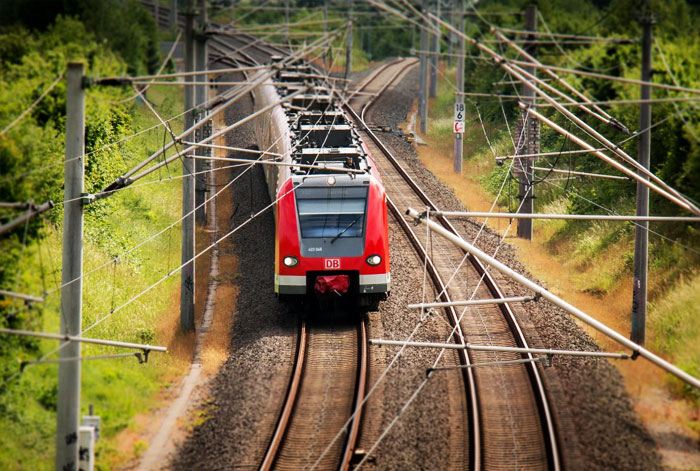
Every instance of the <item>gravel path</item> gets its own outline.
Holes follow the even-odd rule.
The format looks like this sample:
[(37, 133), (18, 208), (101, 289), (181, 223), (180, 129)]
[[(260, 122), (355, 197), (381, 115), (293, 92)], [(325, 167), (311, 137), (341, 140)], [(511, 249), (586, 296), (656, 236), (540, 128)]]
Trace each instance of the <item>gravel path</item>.
[[(270, 211), (233, 235), (236, 254), (240, 261), (240, 273), (222, 275), (236, 278), (240, 289), (231, 337), (230, 357), (212, 382), (209, 397), (201, 406), (201, 415), (171, 466), (177, 470), (257, 469), (277, 417), (293, 360), (297, 319), (280, 307), (273, 293), (274, 222)], [(545, 371), (549, 382), (559, 387), (558, 417), (566, 430), (564, 436), (572, 456), (570, 469), (607, 469), (646, 470), (659, 468), (659, 459), (650, 438), (634, 414), (617, 370), (605, 361), (556, 359), (554, 367)], [(454, 463), (462, 461), (463, 434), (449, 417), (461, 414), (460, 401), (454, 393), (462, 388), (457, 373), (434, 374), (409, 408), (404, 412), (374, 451), (363, 469), (391, 470), (454, 469)], [(391, 222), (392, 296), (381, 305), (380, 312), (370, 314), (370, 338), (407, 339), (419, 320), (417, 312), (406, 309), (407, 303), (421, 300), (422, 266), (395, 224)], [(375, 414), (363, 423), (360, 446), (368, 451), (425, 379), (425, 369), (434, 363), (435, 351), (424, 349), (407, 349), (383, 380), (366, 408)], [(555, 348), (596, 349), (594, 342), (562, 312), (542, 302), (528, 304), (518, 314), (534, 327), (529, 331), (533, 344)], [(413, 148), (396, 134), (381, 134), (419, 177), (433, 200), (444, 209), (464, 209), (454, 196), (419, 164)], [(269, 202), (260, 171), (255, 171), (252, 178), (245, 174), (236, 186), (231, 229)], [(374, 119), (397, 130), (416, 97), (416, 76), (414, 72), (387, 99), (393, 106), (382, 107)], [(418, 330), (413, 340), (444, 341), (448, 327), (441, 318), (431, 317)], [(372, 385), (399, 349), (392, 347), (371, 347)], [(256, 144), (252, 128), (245, 126), (228, 139), (230, 145), (241, 147)], [(229, 123), (249, 114), (253, 105), (246, 99), (226, 116)], [(523, 273), (510, 245), (501, 246), (499, 258)], [(482, 248), (493, 251), (499, 238), (487, 230), (481, 237)], [(468, 223), (462, 225), (466, 237), (473, 237), (476, 228)], [(522, 293), (522, 289), (509, 283), (504, 289), (509, 293)], [(446, 357), (443, 364), (454, 364), (455, 357)]]

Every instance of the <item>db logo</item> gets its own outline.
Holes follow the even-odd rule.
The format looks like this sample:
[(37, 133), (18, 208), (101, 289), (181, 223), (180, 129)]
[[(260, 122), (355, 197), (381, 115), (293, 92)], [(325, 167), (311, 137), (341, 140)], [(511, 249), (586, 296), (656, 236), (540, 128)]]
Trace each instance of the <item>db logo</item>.
[(325, 269), (340, 269), (340, 259), (325, 259)]

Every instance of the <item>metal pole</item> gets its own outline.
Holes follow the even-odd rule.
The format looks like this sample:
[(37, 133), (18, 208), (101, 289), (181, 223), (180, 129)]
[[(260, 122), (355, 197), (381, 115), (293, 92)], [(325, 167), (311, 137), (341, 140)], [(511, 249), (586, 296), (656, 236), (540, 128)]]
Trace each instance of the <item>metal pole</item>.
[[(517, 212), (531, 214), (533, 210), (534, 187), (533, 186), (534, 176), (531, 159), (519, 159), (516, 163), (516, 171), (520, 174), (519, 189), (519, 197), (522, 202)], [(539, 134), (539, 121), (529, 117), (527, 110), (521, 112), (522, 136), (517, 136), (519, 145), (524, 136), (525, 145), (521, 145), (516, 149), (516, 153), (530, 154), (539, 152), (539, 144), (536, 134)], [(528, 240), (532, 240), (532, 219), (523, 219), (518, 221), (517, 236)], [(537, 31), (537, 7), (529, 4), (526, 9), (526, 31)], [(523, 102), (531, 106), (535, 101), (535, 92), (530, 88), (524, 85), (522, 90)], [(532, 50), (528, 51), (532, 56), (536, 57), (536, 46), (532, 45)], [(535, 67), (526, 67), (526, 71), (535, 75)]]
[(628, 348), (634, 352), (633, 358), (637, 355), (642, 357), (691, 385), (700, 389), (700, 380), (694, 377), (639, 345), (592, 317), (521, 275), (458, 236), (453, 234), (434, 222), (426, 219), (416, 210), (409, 208), (408, 215), (429, 226), (430, 230), (443, 236), (493, 268), (534, 292), (573, 315), (577, 318), (623, 346)]
[[(420, 47), (421, 51), (420, 56), (419, 101), (420, 132), (425, 135), (427, 132), (427, 120), (428, 106), (427, 102), (428, 74), (428, 58), (425, 52), (428, 48), (428, 39), (426, 29), (421, 29), (420, 36)], [(428, 8), (428, 0), (423, 0), (422, 7), (424, 13), (426, 13)]]
[(160, 0), (154, 0), (153, 5), (154, 3), (154, 15), (156, 22), (157, 27), (160, 28), (160, 24), (159, 20), (160, 14)]
[[(639, 222), (635, 229), (635, 241), (634, 272), (631, 329), (631, 340), (642, 345), (645, 343), (645, 325), (647, 305), (648, 234), (648, 222)], [(639, 126), (642, 131), (638, 145), (638, 161), (643, 167), (648, 169), (650, 164), (651, 120), (651, 103), (642, 103), (640, 107), (640, 115)], [(654, 19), (652, 14), (648, 11), (641, 21), (643, 29), (642, 50), (641, 79), (646, 82), (651, 82), (652, 60), (652, 39)], [(636, 215), (642, 217), (647, 216), (649, 212), (649, 188), (638, 181), (637, 185), (636, 206)], [(641, 88), (641, 100), (647, 100), (651, 98), (651, 87), (644, 84)], [(638, 171), (639, 177), (648, 181), (647, 176)]]
[[(206, 0), (199, 0), (198, 11), (198, 30), (196, 36), (196, 70), (201, 71), (206, 70), (208, 61), (207, 54), (207, 39), (205, 33), (207, 29), (207, 19)], [(206, 193), (206, 178), (202, 176), (202, 172), (210, 169), (210, 162), (199, 160), (195, 162), (195, 173), (201, 176), (195, 177), (195, 207), (199, 208), (195, 214), (195, 221), (202, 226), (206, 223), (206, 208), (204, 204)], [(199, 121), (205, 113), (203, 108), (207, 100), (207, 85), (200, 85), (195, 87), (196, 91), (197, 120)], [(197, 81), (206, 83), (207, 77), (206, 73), (198, 76)], [(199, 135), (203, 134), (205, 128), (200, 128)]]
[[(430, 35), (430, 50), (436, 53), (430, 56), (430, 82), (429, 97), (434, 99), (437, 95), (437, 72), (439, 52), (440, 45), (439, 34), (435, 33)], [(440, 17), (440, 0), (436, 0), (436, 13), (437, 17)], [(437, 22), (433, 22), (435, 28), (439, 28), (439, 24)]]
[(285, 20), (284, 33), (285, 43), (289, 43), (289, 0), (285, 0)]
[[(327, 25), (328, 18), (327, 13), (328, 15), (328, 0), (324, 0), (323, 7), (323, 36), (325, 37), (327, 33), (328, 23)], [(330, 65), (330, 58), (329, 56), (331, 48), (332, 47), (328, 47), (325, 52), (323, 62), (324, 60), (324, 66)]]
[(523, 218), (546, 219), (573, 220), (603, 220), (633, 222), (637, 221), (658, 222), (677, 222), (700, 223), (700, 217), (670, 216), (643, 216), (621, 215), (594, 215), (562, 214), (548, 214), (542, 213), (528, 214), (520, 213), (516, 214), (512, 213), (488, 212), (462, 212), (440, 211), (431, 211), (430, 215), (435, 215), (436, 217), (461, 218), (473, 217), (480, 218), (491, 218), (514, 219)]
[[(460, 57), (457, 58), (456, 83), (457, 87), (457, 92), (455, 98), (457, 104), (464, 104), (464, 69), (465, 41), (463, 37), (459, 37), (459, 53)], [(454, 152), (453, 169), (455, 173), (462, 174), (463, 142), (463, 133), (456, 133), (454, 135)], [(455, 2), (454, 9), (459, 5), (459, 14), (455, 16), (454, 11), (452, 16), (455, 21), (456, 30), (463, 31), (466, 23), (464, 17), (461, 13), (464, 8), (465, 0), (458, 0)], [(451, 31), (451, 37), (456, 35)]]
[[(82, 244), (83, 228), (83, 202), (80, 198), (84, 191), (85, 115), (85, 94), (83, 83), (85, 64), (72, 62), (68, 63), (66, 99), (66, 137), (64, 201), (71, 201), (64, 204), (61, 308), (60, 333), (68, 335), (80, 335), (82, 319), (82, 278), (83, 256)], [(78, 459), (78, 440), (80, 401), (80, 378), (81, 372), (79, 362), (60, 363), (58, 375), (57, 417), (55, 471), (73, 470), (77, 469)], [(60, 350), (58, 358), (79, 357), (81, 350), (79, 343), (71, 342)]]
[[(180, 326), (183, 331), (191, 331), (195, 329), (194, 320), (194, 288), (195, 278), (194, 261), (195, 235), (194, 230), (195, 220), (194, 215), (190, 214), (194, 208), (194, 184), (193, 171), (194, 161), (187, 153), (183, 159), (183, 189), (182, 212), (184, 218), (182, 222), (182, 241), (181, 262), (183, 266), (181, 273), (181, 291)], [(187, 72), (193, 72), (195, 60), (194, 54), (192, 0), (188, 0), (187, 5), (185, 35), (185, 67)], [(185, 110), (191, 110), (194, 105), (194, 87), (186, 86), (184, 91), (185, 95)], [(185, 129), (190, 129), (193, 125), (194, 120), (192, 111), (188, 111), (185, 115)], [(185, 81), (192, 82), (194, 77), (188, 76)], [(192, 136), (185, 136), (188, 141)]]
[(348, 82), (352, 67), (352, 55), (353, 39), (352, 16), (353, 0), (347, 0), (347, 13), (348, 17), (347, 20), (348, 24), (347, 28), (346, 49), (346, 60), (345, 73), (346, 87)]
[[(460, 0), (449, 0), (448, 7), (451, 10), (450, 15), (450, 24), (458, 29), (461, 29), (461, 23), (463, 16), (459, 14), (459, 20), (457, 20), (458, 16), (456, 15), (456, 11), (461, 2)], [(449, 35), (448, 52), (448, 64), (450, 67), (453, 65), (454, 59), (455, 43), (458, 41), (454, 32), (450, 31)]]
[(169, 26), (171, 29), (176, 28), (177, 24), (178, 0), (171, 0), (171, 5), (169, 15)]

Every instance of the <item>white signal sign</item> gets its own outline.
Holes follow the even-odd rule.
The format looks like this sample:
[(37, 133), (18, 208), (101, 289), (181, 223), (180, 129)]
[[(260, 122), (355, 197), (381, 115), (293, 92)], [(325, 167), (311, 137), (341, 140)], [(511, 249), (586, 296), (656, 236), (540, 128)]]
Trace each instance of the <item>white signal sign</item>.
[(462, 121), (455, 121), (454, 124), (453, 132), (456, 133), (464, 133), (464, 122)]
[(463, 103), (455, 103), (454, 121), (464, 122), (465, 118), (465, 104)]

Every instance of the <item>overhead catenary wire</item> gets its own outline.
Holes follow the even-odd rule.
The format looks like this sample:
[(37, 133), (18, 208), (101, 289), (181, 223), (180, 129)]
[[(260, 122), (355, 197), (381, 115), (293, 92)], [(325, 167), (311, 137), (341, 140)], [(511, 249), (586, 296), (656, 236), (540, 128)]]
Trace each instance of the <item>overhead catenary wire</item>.
[[(123, 81), (127, 83), (131, 82), (148, 83), (149, 80), (175, 78), (181, 78), (205, 75), (208, 76), (262, 70), (268, 67), (264, 65), (258, 66), (246, 66), (230, 68), (214, 69), (207, 69), (199, 71), (187, 72), (180, 72), (164, 74), (136, 76), (114, 77), (107, 77), (95, 80), (94, 84), (100, 84)], [(186, 82), (173, 82), (185, 86)]]
[(158, 346), (102, 339), (87, 338), (79, 335), (59, 334), (44, 332), (40, 332), (17, 329), (0, 328), (0, 334), (4, 334), (31, 337), (55, 340), (61, 340), (65, 342), (75, 342), (106, 346), (163, 352), (167, 352), (167, 347)]
[[(509, 28), (499, 27), (498, 29), (503, 32), (519, 35), (536, 36), (546, 36), (554, 38), (571, 39), (577, 39), (597, 41), (604, 41), (612, 39), (616, 39), (618, 41), (627, 41), (631, 43), (637, 43), (639, 40), (627, 38), (606, 38), (595, 36), (591, 36), (572, 34), (545, 32), (513, 29)], [(541, 14), (537, 15), (541, 18)]]
[[(621, 149), (613, 144), (607, 139), (569, 111), (562, 107), (557, 106), (556, 102), (536, 85), (540, 83), (536, 77), (517, 65), (512, 67), (513, 61), (505, 61), (504, 58), (485, 46), (476, 43), (477, 47), (493, 56), (503, 68), (515, 77), (520, 79), (523, 84), (552, 104), (567, 117), (625, 161), (630, 164), (657, 184), (650, 188), (658, 188), (663, 191), (663, 195), (675, 203), (693, 213), (700, 214), (700, 209), (686, 198), (628, 155)], [(636, 174), (626, 173), (646, 186), (649, 186), (649, 182)], [(595, 155), (601, 156), (604, 160), (609, 158), (597, 152)], [(474, 40), (462, 34), (469, 41), (474, 42)], [(530, 109), (531, 114), (536, 112)], [(547, 83), (542, 86), (548, 87)], [(534, 81), (534, 84), (529, 81)]]
[[(157, 157), (168, 149), (176, 144), (178, 140), (204, 125), (205, 122), (237, 101), (248, 93), (258, 85), (272, 76), (277, 71), (275, 70), (263, 74), (256, 80), (242, 89), (235, 95), (226, 102), (220, 105), (194, 124), (191, 128), (182, 132), (175, 140), (171, 141), (153, 154), (109, 185), (102, 191), (105, 192), (127, 185), (140, 178), (170, 163), (179, 157), (177, 155), (169, 158), (154, 166), (135, 175), (134, 174), (140, 170)], [(252, 115), (221, 131), (219, 135), (229, 131), (241, 125), (257, 116)], [(313, 50), (324, 45), (324, 37), (308, 46), (305, 50)], [(298, 60), (303, 55), (300, 53), (279, 65), (281, 67), (286, 63), (292, 63)], [(302, 88), (284, 98), (285, 99), (290, 99), (306, 89)], [(213, 135), (204, 139), (202, 142), (206, 143), (219, 136)], [(327, 36), (332, 39), (338, 34), (342, 33), (342, 30), (336, 30), (334, 33)], [(192, 147), (182, 150), (181, 154), (186, 154), (192, 150)]]
[(452, 234), (431, 221), (427, 221), (421, 214), (414, 210), (409, 208), (410, 216), (431, 228), (431, 230), (440, 234), (492, 267), (520, 284), (541, 295), (542, 297), (565, 310), (578, 319), (587, 324), (624, 347), (628, 348), (637, 355), (641, 356), (656, 365), (696, 388), (700, 388), (700, 380), (692, 376), (641, 346), (631, 341), (607, 326), (531, 281), (465, 241), (460, 237)]
[(56, 364), (66, 362), (72, 362), (76, 361), (81, 362), (85, 361), (125, 358), (136, 358), (141, 363), (146, 363), (148, 356), (143, 357), (141, 352), (134, 352), (132, 353), (128, 353), (90, 356), (64, 357), (63, 358), (39, 360), (32, 360), (22, 361), (20, 364), (20, 373), (28, 366), (40, 364)]
[[(618, 170), (624, 173), (633, 179), (643, 184), (672, 202), (694, 214), (700, 215), (700, 210), (694, 205), (681, 196), (680, 198), (663, 188), (641, 177), (636, 173), (601, 152), (594, 150), (594, 147), (587, 143), (534, 110), (530, 109), (527, 111), (538, 119), (569, 139), (575, 142), (580, 146), (591, 151), (591, 153), (600, 158)], [(525, 105), (521, 104), (522, 109), (526, 109)]]
[(634, 85), (643, 85), (661, 89), (679, 92), (695, 94), (700, 94), (700, 89), (684, 87), (662, 83), (652, 82), (645, 82), (640, 80), (608, 75), (551, 65), (547, 65), (539, 63), (534, 63), (513, 59), (505, 59), (506, 62), (520, 66), (526, 66), (554, 72), (561, 72), (618, 82)]

